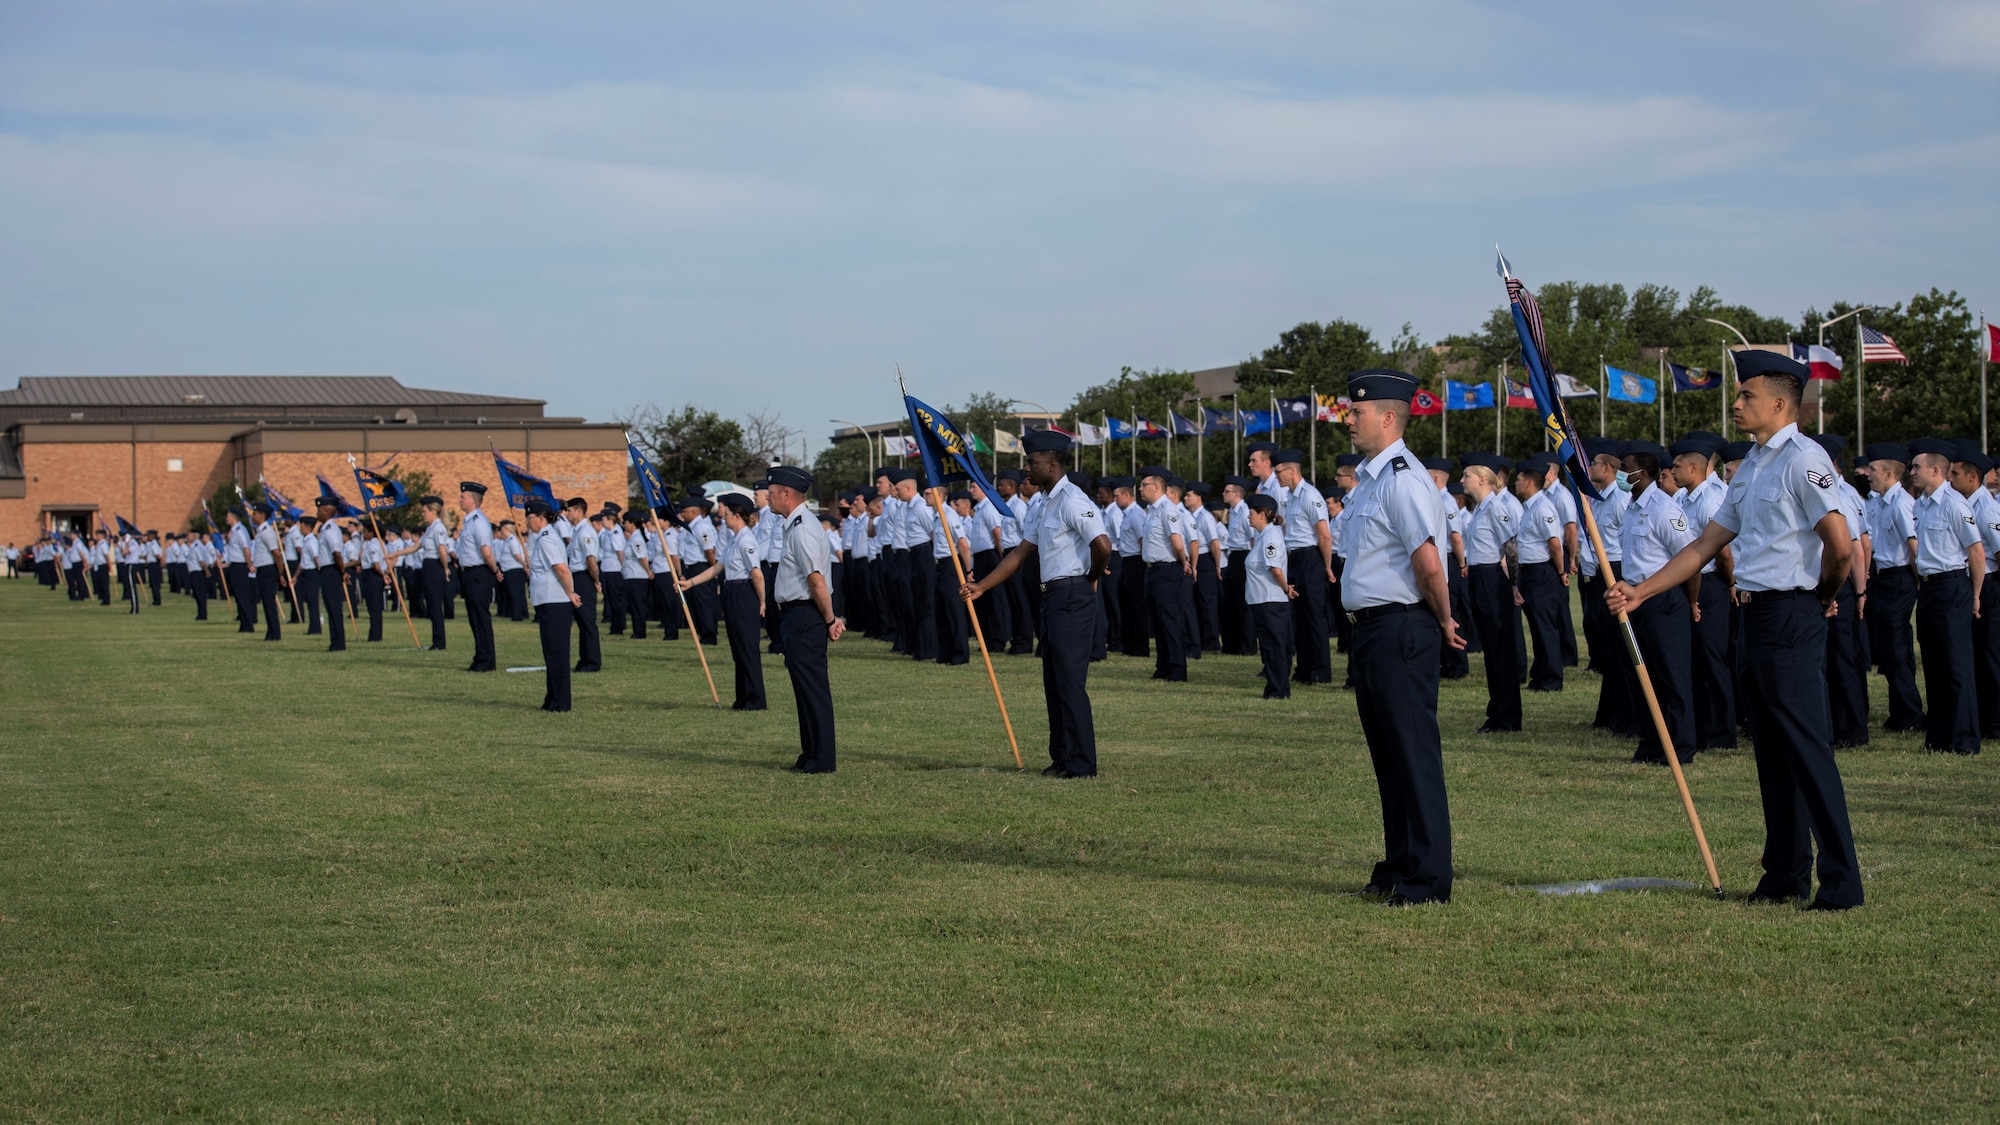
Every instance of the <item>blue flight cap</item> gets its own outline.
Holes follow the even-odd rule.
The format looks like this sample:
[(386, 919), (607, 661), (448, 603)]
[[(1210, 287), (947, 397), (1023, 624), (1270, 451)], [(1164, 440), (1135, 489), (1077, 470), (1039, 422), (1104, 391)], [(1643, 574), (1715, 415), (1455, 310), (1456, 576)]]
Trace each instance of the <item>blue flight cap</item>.
[(1583, 439), (1583, 445), (1587, 457), (1593, 459), (1598, 456), (1607, 456), (1615, 459), (1623, 457), (1625, 443), (1614, 439), (1596, 437)]
[(1900, 443), (1890, 442), (1877, 442), (1866, 445), (1863, 450), (1863, 454), (1870, 462), (1881, 461), (1890, 461), (1908, 465), (1911, 455), (1910, 448)]
[(1845, 438), (1836, 434), (1823, 433), (1813, 436), (1813, 440), (1823, 448), (1836, 466), (1840, 463), (1846, 448)]
[(1625, 456), (1648, 454), (1656, 458), (1661, 463), (1666, 465), (1669, 461), (1668, 450), (1654, 442), (1641, 440), (1626, 443)]
[(1256, 482), (1248, 477), (1232, 474), (1224, 477), (1223, 482), (1225, 486), (1234, 486), (1243, 490), (1246, 494), (1256, 489)]
[(1674, 458), (1690, 455), (1697, 455), (1710, 459), (1717, 451), (1717, 445), (1706, 440), (1692, 437), (1686, 437), (1674, 443), (1669, 448), (1669, 453)]
[(803, 494), (811, 491), (815, 482), (814, 475), (802, 467), (786, 465), (777, 465), (769, 469), (769, 478), (772, 485), (788, 487)]
[(1045, 429), (1032, 430), (1021, 439), (1023, 448), (1026, 453), (1065, 453), (1071, 448), (1072, 440), (1067, 434)]
[(1426, 470), (1443, 472), (1449, 474), (1456, 468), (1455, 464), (1451, 459), (1442, 457), (1422, 458), (1422, 464)]
[(1907, 444), (1911, 455), (1926, 454), (1941, 456), (1948, 460), (1955, 459), (1955, 448), (1949, 440), (1925, 437), (1916, 439)]
[(1066, 479), (1077, 488), (1087, 493), (1093, 490), (1094, 482), (1090, 474), (1083, 472), (1072, 472), (1065, 475)]
[(1349, 452), (1336, 455), (1334, 462), (1336, 468), (1346, 467), (1350, 468), (1358, 466), (1366, 460), (1360, 453)]
[(1246, 456), (1261, 452), (1268, 454), (1275, 453), (1278, 448), (1274, 442), (1268, 441), (1256, 441), (1248, 444), (1246, 448)]
[(1273, 464), (1287, 464), (1302, 465), (1306, 456), (1304, 450), (1295, 448), (1285, 448), (1277, 451), (1272, 457)]
[(1754, 447), (1754, 443), (1746, 440), (1742, 440), (1729, 443), (1723, 447), (1723, 459), (1725, 463), (1733, 463), (1745, 459)]
[(1268, 515), (1275, 514), (1277, 510), (1277, 503), (1275, 497), (1265, 493), (1257, 493), (1246, 498), (1245, 503), (1250, 511), (1261, 511)]
[(1396, 401), (1409, 404), (1418, 388), (1417, 381), (1414, 376), (1398, 370), (1377, 368), (1356, 371), (1348, 374), (1348, 395), (1354, 401)]
[(1789, 374), (1803, 381), (1809, 379), (1810, 373), (1807, 365), (1780, 353), (1755, 349), (1737, 350), (1732, 353), (1739, 381), (1771, 374)]

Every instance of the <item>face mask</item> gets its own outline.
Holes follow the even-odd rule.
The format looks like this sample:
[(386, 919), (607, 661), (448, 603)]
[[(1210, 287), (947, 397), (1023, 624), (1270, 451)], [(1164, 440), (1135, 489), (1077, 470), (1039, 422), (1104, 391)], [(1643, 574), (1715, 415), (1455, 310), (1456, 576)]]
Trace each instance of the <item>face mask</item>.
[(1633, 490), (1633, 479), (1636, 474), (1629, 473), (1621, 470), (1616, 473), (1616, 486), (1619, 491), (1628, 493)]

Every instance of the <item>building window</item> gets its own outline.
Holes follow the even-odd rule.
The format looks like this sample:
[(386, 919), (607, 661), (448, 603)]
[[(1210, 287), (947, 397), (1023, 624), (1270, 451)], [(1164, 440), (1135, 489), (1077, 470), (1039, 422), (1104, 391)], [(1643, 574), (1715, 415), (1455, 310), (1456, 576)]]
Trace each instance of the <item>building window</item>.
[(183, 460), (179, 458), (169, 458), (167, 461), (167, 471), (177, 473), (183, 471)]

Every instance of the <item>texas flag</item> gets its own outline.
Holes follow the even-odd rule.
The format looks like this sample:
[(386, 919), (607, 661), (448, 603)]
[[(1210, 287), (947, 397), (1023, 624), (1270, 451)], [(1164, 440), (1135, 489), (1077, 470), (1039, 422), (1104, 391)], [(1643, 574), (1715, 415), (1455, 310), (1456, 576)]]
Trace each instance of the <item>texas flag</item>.
[(1843, 368), (1843, 360), (1836, 351), (1821, 345), (1792, 344), (1791, 349), (1793, 360), (1809, 365), (1809, 379), (1820, 380), (1840, 380)]

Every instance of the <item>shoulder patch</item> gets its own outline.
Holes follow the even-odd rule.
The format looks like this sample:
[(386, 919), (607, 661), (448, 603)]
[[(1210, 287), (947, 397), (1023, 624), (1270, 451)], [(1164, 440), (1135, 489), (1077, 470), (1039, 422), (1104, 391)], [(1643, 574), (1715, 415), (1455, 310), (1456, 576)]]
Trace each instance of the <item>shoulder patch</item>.
[(1391, 464), (1393, 471), (1398, 472), (1403, 472), (1408, 470), (1406, 459), (1400, 455), (1392, 459)]
[(1808, 469), (1806, 473), (1807, 479), (1816, 486), (1822, 489), (1830, 489), (1833, 485), (1835, 478), (1830, 474)]
[(1673, 516), (1670, 520), (1671, 525), (1675, 531), (1684, 531), (1688, 528), (1685, 519), (1680, 516)]

